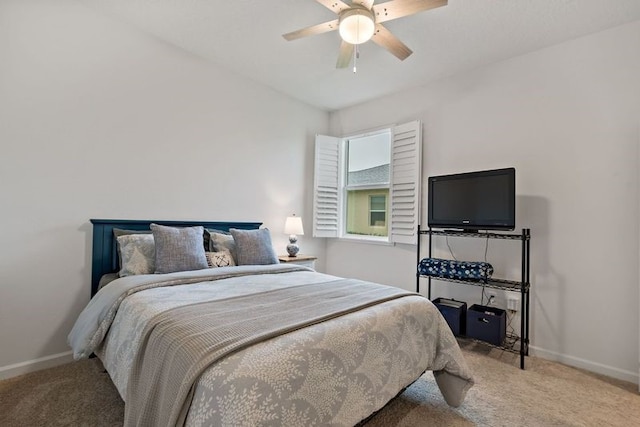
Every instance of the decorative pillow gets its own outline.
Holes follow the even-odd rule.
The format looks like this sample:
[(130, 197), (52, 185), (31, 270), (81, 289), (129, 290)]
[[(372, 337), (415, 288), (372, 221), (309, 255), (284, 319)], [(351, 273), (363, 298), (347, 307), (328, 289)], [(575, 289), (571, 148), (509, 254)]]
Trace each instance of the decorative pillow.
[(492, 265), (486, 262), (480, 262), (458, 261), (446, 259), (428, 258), (423, 258), (418, 266), (418, 273), (421, 275), (446, 278), (464, 280), (469, 280), (486, 282), (493, 275), (493, 269)]
[(120, 236), (124, 235), (139, 234), (152, 234), (151, 230), (131, 230), (125, 229), (113, 228), (113, 233), (116, 239)]
[(279, 260), (272, 246), (270, 231), (266, 228), (261, 229), (249, 230), (229, 229), (235, 241), (236, 249), (236, 259), (237, 265), (255, 265), (278, 264)]
[(227, 235), (231, 235), (227, 232), (222, 230), (214, 229), (207, 229), (205, 228), (203, 233), (204, 243), (205, 252), (212, 251), (211, 234), (215, 233), (220, 234)]
[(131, 275), (146, 274), (152, 274), (155, 270), (155, 251), (154, 236), (150, 234), (131, 234), (117, 237), (117, 244), (120, 250), (121, 256), (121, 267), (118, 276), (123, 277)]
[(98, 290), (102, 289), (102, 288), (118, 278), (119, 278), (119, 274), (117, 273), (107, 273), (101, 277), (99, 281)]
[(209, 251), (214, 252), (219, 252), (224, 250), (229, 251), (237, 265), (237, 260), (236, 245), (235, 241), (232, 235), (222, 232), (209, 231), (209, 238), (210, 240)]
[(226, 251), (214, 252), (205, 252), (209, 268), (232, 266), (236, 266), (235, 262), (230, 252), (225, 250)]
[(150, 227), (152, 231), (155, 242), (155, 273), (168, 273), (180, 271), (195, 270), (208, 268), (207, 260), (205, 254), (203, 243), (203, 226), (187, 227), (172, 227), (155, 224), (151, 224)]
[[(140, 234), (151, 234), (151, 230), (129, 230), (125, 229), (113, 228), (113, 234), (116, 241), (118, 237), (123, 235)], [(118, 267), (120, 268), (122, 265), (122, 259), (120, 251), (120, 246), (116, 244), (116, 248), (118, 260)]]

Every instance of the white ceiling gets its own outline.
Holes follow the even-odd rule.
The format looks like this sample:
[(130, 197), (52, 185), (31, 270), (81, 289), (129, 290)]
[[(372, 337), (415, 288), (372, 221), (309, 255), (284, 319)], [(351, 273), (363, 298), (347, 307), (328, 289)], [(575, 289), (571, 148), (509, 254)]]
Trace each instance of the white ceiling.
[(334, 69), (340, 41), (337, 31), (288, 42), (282, 38), (282, 34), (337, 18), (335, 14), (313, 0), (79, 0), (113, 16), (125, 20), (165, 41), (312, 105), (328, 110), (336, 110), (401, 90), (422, 85), (439, 78), (532, 51), (577, 37), (640, 19), (640, 0), (450, 0), (446, 6), (389, 22), (384, 25), (415, 52), (402, 62), (371, 41), (361, 46), (356, 75), (350, 69)]

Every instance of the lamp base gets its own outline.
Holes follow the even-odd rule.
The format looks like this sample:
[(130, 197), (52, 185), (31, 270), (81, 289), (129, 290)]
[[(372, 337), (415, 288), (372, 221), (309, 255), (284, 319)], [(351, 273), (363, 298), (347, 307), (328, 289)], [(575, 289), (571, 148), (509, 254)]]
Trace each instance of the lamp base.
[(286, 247), (288, 255), (291, 257), (296, 257), (299, 251), (299, 247), (297, 244), (297, 236), (293, 235), (290, 235), (289, 239), (290, 243)]
[(287, 252), (290, 257), (296, 257), (299, 251), (299, 248), (297, 244), (291, 244), (287, 245)]

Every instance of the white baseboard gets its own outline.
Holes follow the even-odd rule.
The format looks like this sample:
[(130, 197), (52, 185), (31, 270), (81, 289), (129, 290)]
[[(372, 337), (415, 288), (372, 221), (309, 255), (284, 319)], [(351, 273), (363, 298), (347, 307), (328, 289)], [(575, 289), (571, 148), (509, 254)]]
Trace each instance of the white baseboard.
[[(559, 362), (574, 367), (583, 369), (617, 379), (638, 384), (640, 379), (639, 373), (620, 369), (579, 358), (558, 353), (530, 345), (530, 354), (549, 360)], [(60, 353), (28, 361), (18, 363), (11, 365), (0, 367), (0, 380), (56, 366), (73, 361), (72, 351)]]
[(36, 371), (60, 365), (73, 361), (72, 351), (69, 351), (60, 353), (36, 359), (0, 367), (0, 380), (1, 380)]
[(574, 367), (586, 370), (613, 378), (633, 383), (638, 384), (640, 378), (638, 372), (628, 371), (579, 358), (558, 353), (533, 346), (530, 346), (530, 354), (545, 359), (562, 363)]

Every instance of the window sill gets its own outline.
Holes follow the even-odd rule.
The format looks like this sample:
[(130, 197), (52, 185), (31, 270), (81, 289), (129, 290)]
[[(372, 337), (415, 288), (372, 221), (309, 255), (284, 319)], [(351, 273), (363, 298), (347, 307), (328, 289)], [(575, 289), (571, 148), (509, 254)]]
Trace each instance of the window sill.
[(388, 237), (362, 236), (351, 236), (347, 235), (336, 238), (337, 242), (338, 241), (353, 243), (361, 243), (379, 245), (385, 245), (390, 246), (394, 244), (388, 240)]

